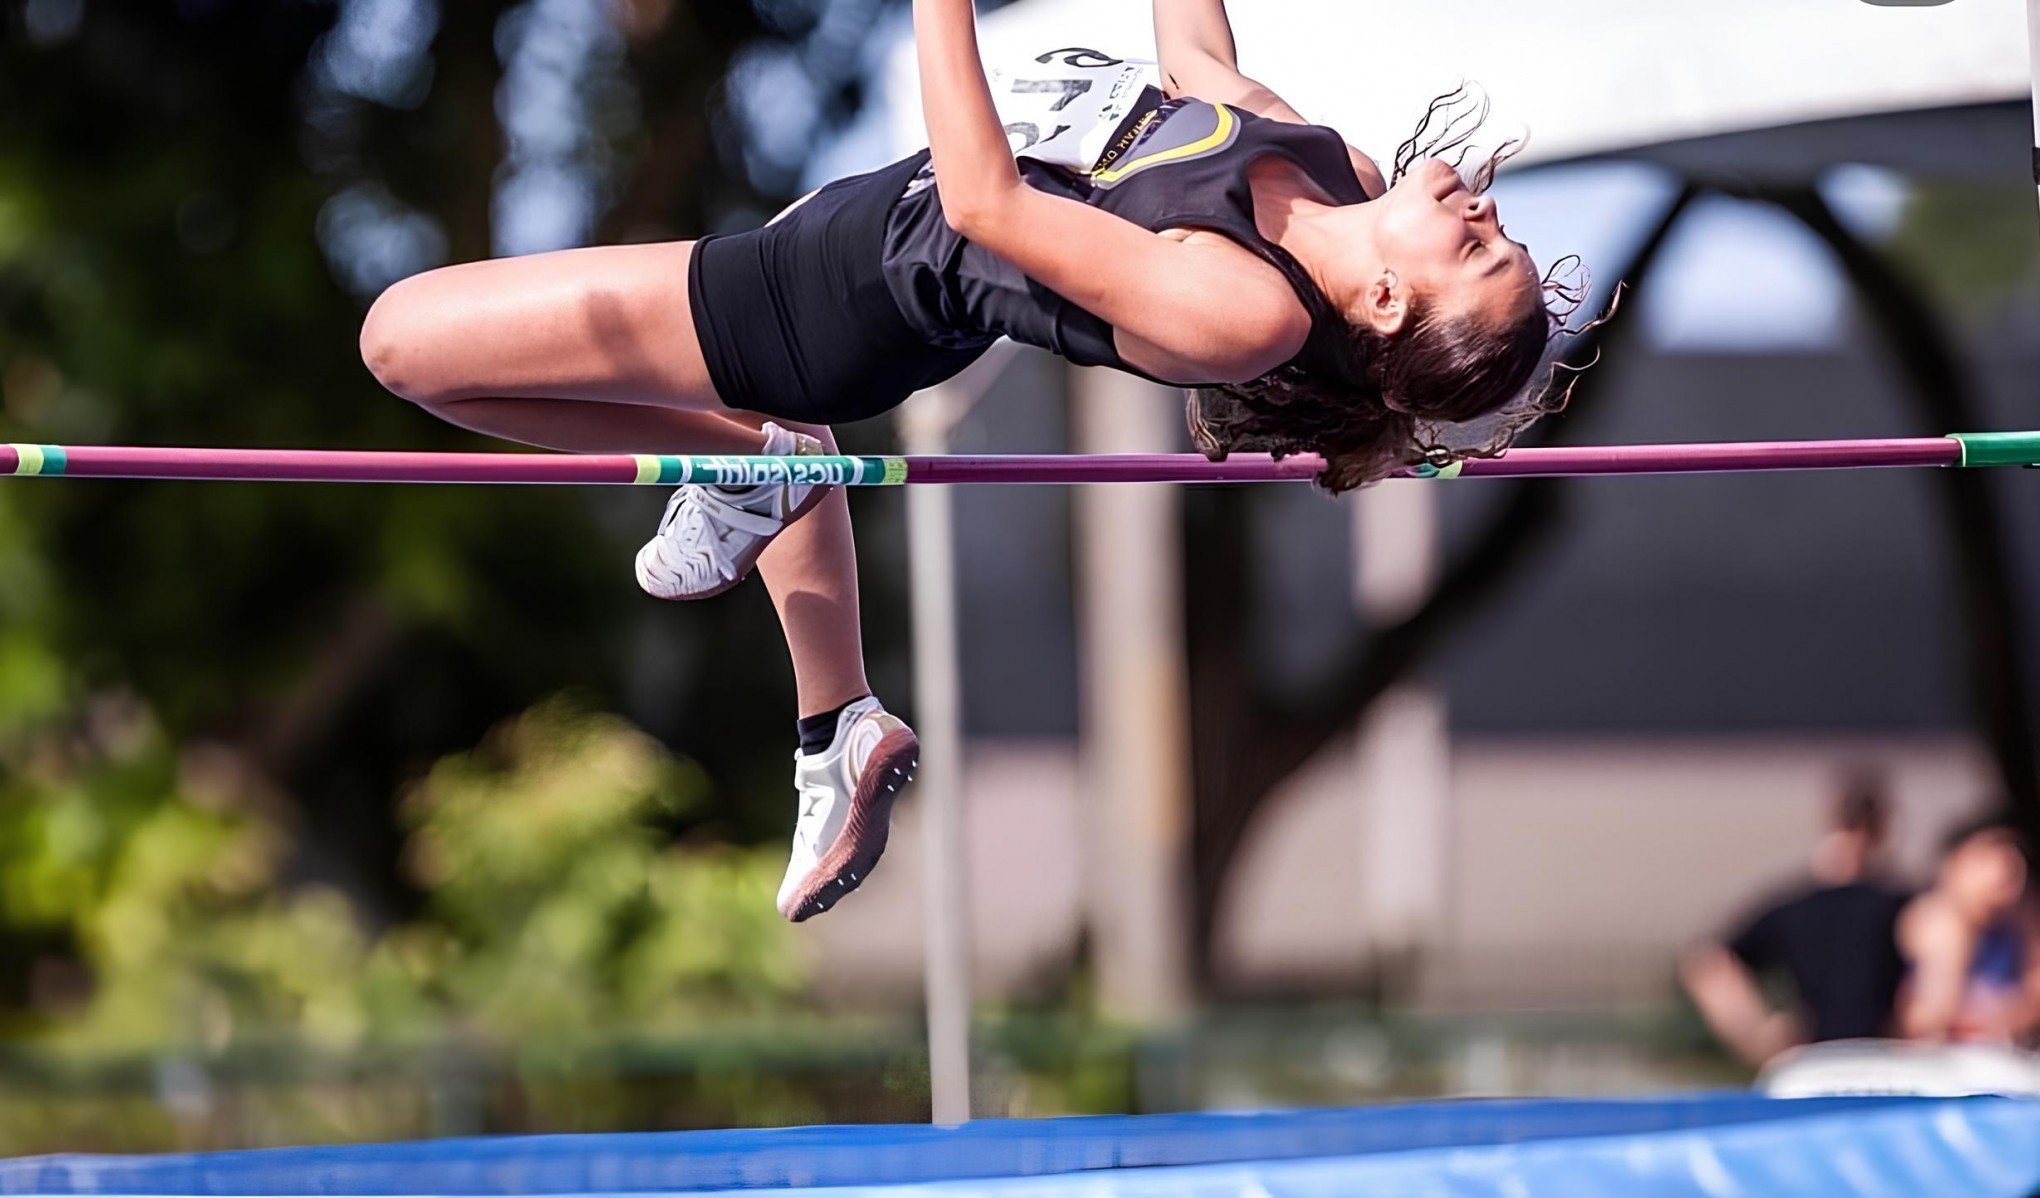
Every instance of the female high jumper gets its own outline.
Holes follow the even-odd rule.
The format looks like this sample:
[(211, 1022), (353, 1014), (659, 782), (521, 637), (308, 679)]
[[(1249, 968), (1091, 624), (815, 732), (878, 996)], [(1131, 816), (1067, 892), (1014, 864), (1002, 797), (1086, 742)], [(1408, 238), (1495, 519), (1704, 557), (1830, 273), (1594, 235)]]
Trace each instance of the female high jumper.
[[(1488, 452), (1541, 409), (1538, 366), (1561, 323), (1545, 300), (1568, 289), (1541, 278), (1524, 247), (1506, 237), (1485, 189), (1507, 147), (1461, 175), (1469, 126), (1443, 97), (1395, 156), (1393, 186), (1370, 158), (1239, 72), (1223, 0), (1154, 0), (1159, 71), (1087, 51), (1057, 51), (1028, 65), (1052, 77), (993, 92), (979, 55), (971, 0), (914, 0), (913, 16), (929, 148), (894, 165), (827, 185), (760, 230), (688, 241), (580, 249), (453, 266), (402, 280), (377, 300), (361, 332), (364, 360), (384, 386), (448, 422), (494, 436), (566, 452), (807, 455), (836, 452), (829, 425), (873, 417), (962, 369), (1002, 337), (1188, 389), (1192, 441), (1213, 458), (1235, 449), (1323, 454), (1325, 487), (1342, 492), (1449, 451), (1438, 431), (1485, 419)], [(796, 922), (828, 909), (869, 874), (884, 848), (892, 802), (917, 760), (915, 734), (871, 696), (863, 664), (854, 552), (847, 502), (833, 487), (682, 487), (635, 564), (641, 586), (661, 599), (718, 595), (759, 567), (788, 638), (799, 698), (798, 819), (778, 909)], [(1008, 120), (1000, 104), (1047, 104), (1042, 122)]]

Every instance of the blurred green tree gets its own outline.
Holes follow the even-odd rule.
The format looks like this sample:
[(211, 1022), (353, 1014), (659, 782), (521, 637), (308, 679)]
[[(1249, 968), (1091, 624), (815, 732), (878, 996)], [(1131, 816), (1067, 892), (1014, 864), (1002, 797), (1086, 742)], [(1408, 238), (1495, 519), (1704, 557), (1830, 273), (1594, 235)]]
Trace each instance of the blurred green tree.
[(332, 887), (284, 884), (292, 837), (272, 805), (222, 758), (176, 752), (138, 707), (108, 705), (81, 734), (45, 740), (0, 791), (0, 925), (45, 944), (39, 1010), (16, 1037), (94, 1058), (155, 1052), (218, 1054), (276, 1042), (335, 1053), (382, 1045), (466, 1043), (482, 1056), (567, 1055), (625, 1037), (685, 1034), (711, 1016), (755, 1016), (785, 1007), (803, 981), (790, 936), (770, 904), (779, 865), (773, 849), (670, 844), (669, 820), (704, 796), (704, 778), (624, 720), (571, 700), (551, 700), (495, 729), (476, 751), (442, 759), (405, 796), (406, 867), (424, 897), (417, 916), (375, 934), (364, 930)]
[(405, 798), (408, 868), (428, 899), (422, 920), (383, 941), (389, 968), (441, 992), (448, 1010), (458, 1012), (492, 1041), (570, 1048), (585, 1039), (691, 1030), (705, 1014), (752, 1014), (789, 1000), (802, 981), (789, 936), (772, 905), (780, 863), (772, 847), (742, 851), (709, 844), (671, 852), (662, 826), (700, 800), (705, 788), (698, 769), (674, 759), (629, 723), (556, 699), (493, 732), (477, 753), (442, 760)]

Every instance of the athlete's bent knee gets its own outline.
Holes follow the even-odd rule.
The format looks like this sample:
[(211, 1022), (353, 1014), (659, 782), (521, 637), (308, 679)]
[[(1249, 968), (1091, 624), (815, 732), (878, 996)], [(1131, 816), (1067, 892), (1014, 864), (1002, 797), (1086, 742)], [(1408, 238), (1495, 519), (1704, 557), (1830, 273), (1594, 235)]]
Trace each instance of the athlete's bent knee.
[(359, 344), (363, 362), (382, 386), (402, 398), (428, 406), (445, 397), (433, 385), (419, 331), (418, 314), (405, 281), (400, 281), (384, 291), (373, 304), (363, 322)]

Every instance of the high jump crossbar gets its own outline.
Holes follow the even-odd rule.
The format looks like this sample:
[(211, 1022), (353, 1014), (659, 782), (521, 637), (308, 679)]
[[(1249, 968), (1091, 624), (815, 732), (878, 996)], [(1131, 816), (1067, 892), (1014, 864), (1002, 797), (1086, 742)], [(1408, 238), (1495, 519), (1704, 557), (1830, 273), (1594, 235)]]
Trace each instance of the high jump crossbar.
[[(1216, 463), (1194, 454), (870, 456), (595, 455), (34, 445), (0, 444), (0, 476), (341, 483), (614, 485), (672, 486), (691, 482), (730, 486), (765, 484), (876, 486), (919, 484), (1236, 483), (1309, 481), (1323, 468), (1314, 454), (1279, 459), (1244, 453)], [(1428, 478), (1611, 476), (1906, 467), (2040, 466), (2040, 431), (1949, 435), (1944, 437), (1518, 448), (1501, 457), (1414, 468), (1407, 476)]]

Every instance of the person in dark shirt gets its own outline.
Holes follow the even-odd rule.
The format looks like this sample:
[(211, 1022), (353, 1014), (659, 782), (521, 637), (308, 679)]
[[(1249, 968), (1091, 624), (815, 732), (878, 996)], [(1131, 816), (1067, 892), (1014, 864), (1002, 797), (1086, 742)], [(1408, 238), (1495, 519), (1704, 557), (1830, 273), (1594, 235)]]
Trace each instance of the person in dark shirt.
[[(1680, 970), (1686, 990), (1717, 1037), (1751, 1064), (1761, 1065), (1781, 1051), (1808, 1042), (1883, 1036), (1891, 1032), (1895, 999), (1906, 969), (1894, 931), (1909, 894), (1878, 877), (1889, 824), (1889, 806), (1881, 779), (1864, 774), (1851, 780), (1837, 797), (1829, 830), (1815, 844), (1809, 880), (1768, 904), (1724, 942), (1701, 946), (1687, 953)], [(1797, 1001), (1793, 1010), (1775, 1010), (1765, 999), (1761, 978), (1779, 974), (1790, 982)]]

